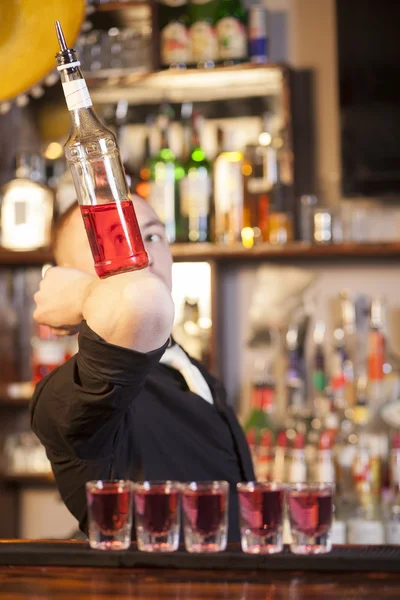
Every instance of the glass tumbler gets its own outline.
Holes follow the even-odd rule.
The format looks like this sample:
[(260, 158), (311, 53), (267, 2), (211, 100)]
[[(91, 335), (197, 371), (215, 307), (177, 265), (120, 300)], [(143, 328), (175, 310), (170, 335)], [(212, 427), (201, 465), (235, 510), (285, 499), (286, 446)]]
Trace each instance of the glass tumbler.
[(240, 514), (241, 543), (243, 552), (251, 554), (270, 554), (282, 551), (282, 536), (283, 520), (284, 498), (285, 494), (283, 485), (278, 483), (262, 482), (246, 482), (237, 484)]
[(297, 554), (319, 554), (328, 552), (332, 549), (331, 533), (333, 514), (334, 483), (299, 483), (289, 486), (288, 493), (288, 509), (292, 538), (291, 551)]
[(129, 548), (131, 541), (132, 517), (132, 482), (121, 480), (100, 480), (86, 482), (86, 490), (88, 510), (89, 540), (91, 548), (103, 550), (121, 550)]
[(195, 553), (213, 553), (222, 551), (227, 547), (229, 484), (225, 481), (213, 481), (211, 482), (191, 482), (182, 485), (182, 495), (185, 545), (188, 552)]
[(171, 552), (177, 550), (179, 544), (180, 522), (180, 483), (172, 481), (145, 481), (134, 484), (135, 523), (138, 549), (147, 552)]

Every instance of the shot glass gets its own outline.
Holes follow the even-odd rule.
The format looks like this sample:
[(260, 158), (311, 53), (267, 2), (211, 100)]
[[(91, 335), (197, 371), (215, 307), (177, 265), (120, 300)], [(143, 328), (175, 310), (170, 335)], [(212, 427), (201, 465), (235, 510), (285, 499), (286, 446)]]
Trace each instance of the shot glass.
[(88, 512), (89, 541), (91, 548), (103, 550), (123, 550), (129, 548), (131, 541), (132, 517), (132, 482), (121, 480), (99, 480), (86, 482), (86, 489)]
[(210, 482), (191, 482), (182, 485), (182, 495), (185, 545), (188, 552), (195, 553), (215, 553), (225, 550), (227, 542), (228, 518), (229, 484), (225, 481), (212, 481)]
[(251, 554), (272, 554), (282, 551), (283, 546), (282, 541), (283, 517), (285, 491), (283, 484), (266, 482), (246, 482), (237, 484), (240, 514), (241, 545), (243, 552)]
[(133, 484), (134, 491), (135, 523), (138, 549), (147, 552), (172, 552), (178, 549), (179, 544), (180, 522), (180, 483), (172, 481), (145, 481)]
[(288, 509), (292, 540), (290, 547), (292, 552), (296, 554), (316, 554), (327, 553), (332, 549), (331, 532), (333, 516), (333, 505), (334, 483), (298, 483), (288, 487)]

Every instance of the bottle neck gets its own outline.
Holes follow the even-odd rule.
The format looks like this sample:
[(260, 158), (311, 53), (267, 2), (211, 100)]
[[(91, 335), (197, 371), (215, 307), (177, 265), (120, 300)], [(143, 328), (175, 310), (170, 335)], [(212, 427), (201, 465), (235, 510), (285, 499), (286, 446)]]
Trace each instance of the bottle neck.
[(65, 68), (60, 71), (60, 75), (64, 93), (71, 120), (72, 127), (81, 129), (84, 123), (86, 124), (90, 121), (94, 121), (99, 125), (99, 121), (93, 108), (92, 101), (84, 77), (78, 65), (74, 67)]

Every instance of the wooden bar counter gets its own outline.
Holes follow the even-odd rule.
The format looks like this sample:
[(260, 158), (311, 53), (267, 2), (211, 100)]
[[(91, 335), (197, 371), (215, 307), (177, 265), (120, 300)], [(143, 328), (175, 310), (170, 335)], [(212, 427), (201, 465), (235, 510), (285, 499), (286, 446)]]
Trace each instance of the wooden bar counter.
[(71, 600), (88, 599), (199, 600), (372, 600), (400, 599), (400, 547), (338, 547), (329, 555), (314, 557), (295, 557), (286, 550), (283, 554), (270, 557), (254, 557), (243, 555), (237, 547), (230, 547), (225, 554), (203, 556), (189, 555), (182, 551), (169, 555), (148, 555), (133, 549), (125, 553), (103, 553), (91, 551), (84, 542), (46, 542), (2, 541), (0, 545), (0, 599), (39, 599)]

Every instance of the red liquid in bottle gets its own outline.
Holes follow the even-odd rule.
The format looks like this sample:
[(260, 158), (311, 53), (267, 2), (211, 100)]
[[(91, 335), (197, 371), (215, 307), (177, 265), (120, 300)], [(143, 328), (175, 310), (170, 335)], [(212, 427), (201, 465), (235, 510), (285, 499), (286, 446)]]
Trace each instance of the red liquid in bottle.
[(84, 205), (80, 207), (89, 242), (95, 263), (95, 269), (98, 276), (102, 278), (129, 271), (142, 269), (148, 265), (148, 256), (145, 249), (131, 200), (123, 200), (119, 206), (116, 202), (96, 205)]

